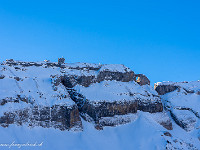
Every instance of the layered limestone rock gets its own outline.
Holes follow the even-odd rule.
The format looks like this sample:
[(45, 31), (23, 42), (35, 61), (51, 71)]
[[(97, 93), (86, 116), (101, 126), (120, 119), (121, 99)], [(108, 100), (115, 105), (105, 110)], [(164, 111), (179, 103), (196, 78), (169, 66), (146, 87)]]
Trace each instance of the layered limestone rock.
[[(87, 75), (83, 74), (77, 74), (73, 75), (71, 74), (65, 73), (64, 77), (65, 81), (65, 85), (68, 87), (72, 87), (71, 88), (78, 84), (83, 86), (86, 87), (90, 86), (93, 83), (99, 83), (106, 80), (112, 81), (113, 80), (117, 81), (126, 82), (133, 81), (135, 73), (128, 68), (123, 65), (103, 65), (100, 67), (101, 66), (97, 66), (97, 68), (93, 68), (89, 66), (85, 67), (75, 67), (75, 68), (84, 72), (85, 71), (87, 71), (88, 74)], [(88, 70), (91, 69), (93, 70)], [(71, 66), (70, 68), (72, 68)]]
[(172, 84), (164, 84), (156, 83), (154, 84), (154, 88), (158, 93), (159, 95), (163, 95), (170, 92), (171, 92), (176, 90), (180, 87), (176, 85), (171, 83)]
[[(117, 115), (126, 115), (131, 113), (135, 113), (139, 110), (146, 112), (154, 113), (163, 111), (163, 106), (159, 97), (155, 91), (148, 85), (144, 86), (139, 86), (136, 82), (132, 81), (128, 82), (112, 81), (103, 81), (99, 83), (94, 83), (87, 87), (77, 84), (72, 88), (69, 84), (68, 78), (63, 78), (63, 83), (67, 88), (70, 95), (71, 99), (75, 101), (79, 108), (82, 117), (90, 122), (92, 120), (95, 124), (101, 126), (106, 124), (111, 125), (108, 123), (100, 123), (101, 119), (107, 117), (114, 117)], [(115, 124), (119, 124), (118, 120)]]
[(0, 118), (0, 125), (7, 128), (10, 124), (25, 125), (30, 127), (41, 126), (45, 128), (57, 128), (61, 130), (82, 130), (82, 124), (77, 105), (71, 99), (67, 91), (64, 86), (60, 83), (56, 85), (56, 90), (54, 83), (53, 85), (51, 79), (55, 74), (60, 73), (60, 68), (56, 67), (48, 67), (41, 65), (34, 65), (40, 63), (19, 63), (12, 60), (8, 60), (8, 61), (0, 66), (0, 74), (5, 77), (0, 80)]
[[(150, 82), (146, 76), (142, 74), (136, 74), (131, 70), (123, 65), (94, 64), (82, 63), (65, 64), (63, 59), (59, 59), (58, 63), (54, 63), (49, 61), (39, 62), (29, 62), (15, 61), (10, 59), (0, 65), (1, 74), (0, 87), (1, 94), (0, 101), (2, 109), (1, 125), (6, 126), (13, 123), (19, 124), (26, 122), (28, 125), (58, 128), (62, 130), (68, 130), (74, 128), (82, 129), (82, 127), (79, 112), (84, 119), (93, 122), (101, 128), (101, 126), (114, 125), (114, 122), (110, 123), (106, 123), (108, 117), (123, 118), (123, 115), (135, 114), (138, 110), (151, 113), (162, 112), (163, 108), (160, 98), (155, 90), (149, 86)], [(123, 119), (121, 121), (117, 118), (116, 124), (128, 122)], [(34, 112), (40, 115), (35, 115), (36, 120), (32, 119), (31, 115)], [(11, 104), (15, 106), (10, 109), (6, 108)], [(22, 108), (14, 109), (17, 106), (23, 106)], [(20, 120), (19, 114), (21, 114), (22, 118), (27, 118)], [(29, 112), (29, 116), (25, 112)], [(56, 106), (57, 111), (54, 111)], [(41, 109), (36, 110), (37, 107)]]
[(10, 124), (25, 125), (32, 127), (40, 126), (46, 128), (57, 128), (61, 130), (82, 130), (82, 124), (77, 106), (75, 105), (71, 107), (55, 105), (55, 106), (50, 107), (40, 106), (34, 106), (31, 108), (25, 108), (13, 111), (8, 111), (4, 112), (2, 116), (0, 118), (0, 125), (4, 127), (8, 127)]
[[(102, 117), (113, 117), (117, 115), (125, 115), (131, 113), (135, 113), (139, 110), (152, 113), (161, 112), (163, 111), (163, 106), (157, 93), (149, 86), (150, 82), (146, 76), (141, 74), (136, 74), (128, 68), (123, 65), (105, 65), (89, 64), (85, 63), (83, 64), (67, 64), (65, 67), (71, 70), (63, 69), (63, 75), (52, 76), (52, 82), (54, 85), (54, 89), (61, 83), (65, 86), (72, 100), (78, 105), (81, 116), (87, 120), (93, 120), (97, 125)], [(140, 81), (134, 82), (139, 79), (135, 77), (140, 77)], [(80, 73), (74, 73), (76, 72), (82, 72)], [(82, 90), (86, 92), (82, 92)]]
[(190, 131), (199, 129), (200, 113), (200, 105), (199, 100), (200, 102), (200, 97), (198, 94), (200, 87), (200, 81), (194, 81), (192, 82), (169, 82), (157, 83), (156, 85), (156, 89), (158, 93), (162, 94), (161, 98), (163, 99), (164, 105), (166, 110), (170, 112), (172, 119), (181, 127), (188, 132)]
[(187, 110), (180, 110), (174, 109), (170, 111), (170, 113), (173, 119), (176, 123), (178, 125), (183, 128), (183, 129), (187, 131), (191, 131), (195, 129), (195, 126), (197, 122), (197, 119), (195, 115), (191, 112)]

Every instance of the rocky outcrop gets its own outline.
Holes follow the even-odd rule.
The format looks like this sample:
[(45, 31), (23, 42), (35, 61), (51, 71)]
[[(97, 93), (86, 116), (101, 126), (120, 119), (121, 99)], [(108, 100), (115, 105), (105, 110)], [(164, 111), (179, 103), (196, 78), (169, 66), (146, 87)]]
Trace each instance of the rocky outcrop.
[(102, 117), (112, 117), (116, 115), (125, 115), (129, 113), (136, 113), (137, 111), (137, 102), (130, 102), (132, 101), (127, 102), (123, 102), (119, 103), (115, 102), (111, 103), (110, 102), (106, 102), (90, 103), (86, 101), (82, 107), (80, 109), (81, 112), (86, 113), (91, 117), (93, 118), (95, 122), (99, 120)]
[(138, 108), (136, 109), (146, 112), (154, 113), (158, 112), (162, 112), (163, 110), (163, 105), (160, 101), (154, 102), (146, 102), (138, 101)]
[(150, 81), (145, 75), (141, 74), (135, 74), (134, 77), (134, 81), (135, 81), (140, 85), (150, 85)]
[(70, 108), (66, 106), (62, 106), (54, 105), (56, 106), (49, 107), (39, 106), (35, 106), (31, 109), (32, 108), (25, 108), (21, 110), (19, 110), (4, 112), (3, 116), (0, 117), (0, 125), (4, 127), (8, 127), (10, 124), (14, 124), (21, 125), (25, 124), (30, 127), (34, 127), (39, 126), (46, 128), (57, 128), (61, 130), (82, 130), (82, 124), (77, 106), (74, 106)]
[(94, 121), (98, 121), (101, 117), (112, 117), (116, 115), (124, 115), (130, 113), (136, 113), (137, 111), (137, 102), (133, 101), (125, 102), (118, 102), (120, 103), (115, 102), (111, 103), (112, 102), (91, 102), (88, 100), (82, 95), (78, 93), (73, 89), (68, 89), (71, 99), (75, 101), (79, 108), (79, 110), (81, 113), (85, 113), (91, 117)]
[(152, 113), (150, 117), (154, 118), (152, 119), (154, 120), (159, 124), (165, 128), (165, 129), (169, 130), (173, 130), (172, 122), (170, 118), (166, 112), (164, 111), (162, 112)]
[(34, 100), (33, 100), (28, 97), (23, 96), (19, 95), (16, 95), (16, 97), (7, 97), (3, 99), (0, 100), (0, 105), (2, 106), (8, 103), (17, 103), (24, 102), (28, 104), (34, 104)]
[(98, 76), (92, 75), (88, 76), (82, 75), (81, 76), (75, 75), (70, 75), (66, 74), (64, 75), (65, 83), (68, 86), (66, 87), (71, 87), (71, 88), (78, 84), (86, 87), (90, 86), (93, 83), (101, 83), (99, 82), (107, 80), (111, 81), (113, 80), (117, 81), (126, 82), (133, 81), (134, 72), (131, 72), (133, 71), (122, 73), (124, 72), (117, 72), (105, 71), (101, 71), (96, 75)]
[(78, 84), (86, 87), (90, 86), (93, 83), (99, 83), (107, 80), (112, 81), (112, 80), (124, 82), (135, 81), (140, 85), (150, 85), (150, 81), (145, 75), (141, 74), (134, 74), (134, 72), (133, 71), (125, 72), (119, 72), (105, 71), (102, 71), (98, 72), (97, 76), (93, 75), (88, 76), (82, 75), (83, 76), (74, 75), (70, 75), (66, 74), (65, 73), (64, 78), (68, 80), (68, 87), (73, 87)]
[(159, 95), (163, 95), (170, 92), (177, 90), (179, 87), (174, 85), (161, 85), (157, 84), (159, 85), (155, 84), (154, 87), (155, 90), (157, 91)]
[[(135, 98), (133, 93), (129, 92), (129, 96), (133, 96), (132, 100), (116, 101), (111, 102), (107, 101), (96, 102), (92, 102), (86, 98), (88, 97), (77, 92), (74, 88), (76, 85), (80, 85), (86, 87), (86, 88), (95, 83), (97, 84), (103, 81), (110, 81), (129, 82), (133, 81), (137, 79), (139, 85), (149, 85), (150, 83), (149, 79), (145, 75), (141, 74), (136, 74), (132, 71), (121, 65), (122, 71), (111, 69), (108, 66), (104, 67), (103, 65), (99, 66), (92, 66), (85, 64), (81, 66), (71, 66), (70, 69), (84, 70), (88, 70), (88, 75), (84, 75), (70, 74), (65, 73), (64, 76), (55, 76), (51, 79), (53, 79), (53, 83), (55, 87), (61, 83), (65, 86), (69, 93), (71, 98), (78, 106), (81, 114), (83, 118), (87, 119), (89, 116), (94, 122), (98, 123), (102, 117), (113, 117), (116, 115), (125, 115), (131, 113), (135, 113), (139, 110), (146, 112), (154, 113), (163, 111), (163, 106), (161, 102), (158, 97), (156, 102), (151, 100), (144, 102), (142, 100)], [(93, 71), (95, 71), (98, 70), (97, 74), (93, 74)]]
[(160, 122), (160, 126), (161, 125), (168, 130), (173, 130), (172, 123), (170, 119), (165, 121)]
[[(3, 76), (1, 82), (6, 78), (7, 82), (11, 82), (13, 87), (2, 87), (2, 91), (5, 91), (4, 88), (9, 89), (15, 88), (15, 90), (9, 91), (13, 97), (5, 96), (1, 97), (0, 105), (3, 107), (10, 104), (19, 105), (23, 104), (27, 106), (27, 109), (20, 110), (18, 109), (3, 111), (4, 115), (2, 116), (1, 123), (4, 127), (10, 124), (28, 124), (28, 126), (37, 126), (58, 128), (61, 130), (69, 130), (72, 128), (77, 127), (81, 130), (81, 121), (78, 113), (86, 120), (89, 120), (93, 122), (101, 128), (101, 126), (123, 124), (130, 121), (130, 119), (124, 120), (122, 116), (130, 114), (136, 114), (138, 110), (151, 113), (162, 112), (163, 108), (160, 98), (154, 90), (148, 86), (150, 83), (149, 79), (144, 74), (136, 74), (131, 70), (123, 65), (94, 64), (84, 63), (65, 64), (63, 57), (55, 63), (45, 60), (45, 62), (29, 62), (15, 61), (12, 59), (8, 60), (2, 64), (1, 68)], [(90, 99), (87, 94), (90, 94), (108, 91), (108, 96), (101, 97), (106, 93), (100, 94), (100, 97)], [(83, 93), (75, 88), (78, 86), (85, 88), (87, 95)], [(116, 121), (110, 122), (106, 119), (109, 117), (115, 117), (120, 116)], [(91, 86), (99, 86), (99, 88), (87, 91)], [(105, 87), (109, 88), (102, 90), (100, 89)], [(28, 108), (29, 104), (32, 108)], [(68, 105), (67, 103), (73, 103)], [(21, 119), (19, 116), (20, 113)]]
[(63, 81), (67, 87), (71, 88), (78, 84), (82, 85), (83, 86), (87, 87), (91, 84), (97, 82), (95, 76), (85, 76), (69, 75), (64, 75), (64, 77), (65, 81)]
[(128, 82), (133, 80), (134, 73), (133, 71), (119, 72), (114, 72), (103, 70), (104, 71), (100, 71), (97, 76), (97, 82), (100, 82), (106, 80), (112, 80), (110, 81), (114, 80), (124, 82)]
[(0, 79), (4, 79), (5, 77), (5, 75), (0, 75)]
[(199, 103), (198, 99), (200, 98), (198, 94), (200, 83), (199, 81), (194, 81), (192, 82), (167, 82), (159, 83), (155, 84), (156, 91), (160, 94), (164, 104), (166, 110), (169, 111), (171, 116), (175, 123), (188, 132), (200, 128), (196, 125), (200, 117), (199, 110)]
[(194, 114), (187, 110), (178, 110), (174, 109), (173, 111), (170, 111), (170, 113), (173, 119), (176, 123), (178, 125), (184, 129), (184, 130), (189, 131), (193, 130), (195, 127), (195, 123), (196, 125), (197, 120)]
[(117, 115), (126, 115), (132, 113), (137, 113), (138, 109), (139, 110), (146, 112), (154, 113), (163, 111), (163, 106), (159, 98), (157, 102), (143, 102), (138, 99), (139, 100), (125, 101), (116, 101), (110, 102), (106, 101), (98, 102), (89, 101), (85, 96), (79, 93), (75, 90), (71, 88), (67, 88), (70, 95), (71, 99), (75, 101), (75, 102), (78, 106), (82, 117), (86, 120), (92, 122), (99, 126), (96, 127), (101, 129), (102, 128), (98, 125), (102, 126), (106, 125), (111, 126), (112, 123), (113, 125), (114, 126), (120, 123), (121, 122), (123, 125), (126, 121), (125, 120), (119, 121), (119, 119), (115, 124), (114, 122), (110, 123), (106, 123), (105, 121), (100, 123), (98, 122), (104, 117), (113, 117)]

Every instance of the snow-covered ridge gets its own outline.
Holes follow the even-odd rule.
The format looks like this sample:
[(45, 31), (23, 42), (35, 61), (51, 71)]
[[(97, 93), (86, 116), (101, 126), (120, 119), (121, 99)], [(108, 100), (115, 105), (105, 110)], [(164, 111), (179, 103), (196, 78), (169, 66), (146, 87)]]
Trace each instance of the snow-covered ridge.
[(188, 81), (179, 82), (175, 82), (169, 81), (159, 82), (155, 83), (156, 86), (167, 85), (172, 85), (177, 86), (188, 89), (199, 90), (200, 88), (200, 80), (196, 81), (192, 81), (188, 82)]
[(51, 83), (51, 75), (60, 73), (60, 69), (58, 68), (46, 68), (33, 66), (27, 67), (16, 68), (16, 66), (1, 65), (0, 70), (0, 74), (5, 77), (4, 78), (0, 80), (0, 99), (4, 99), (12, 97), (15, 98), (19, 95), (22, 97), (25, 97), (32, 101), (36, 104), (40, 105), (51, 106), (56, 104), (60, 104), (73, 105), (74, 103), (69, 97), (64, 86), (60, 84), (57, 88), (57, 91), (54, 90)]
[[(59, 63), (47, 61), (41, 62), (26, 62), (9, 60), (0, 64), (0, 125), (5, 128), (9, 128), (13, 124), (25, 126), (32, 128), (40, 127), (63, 130), (78, 131), (87, 130), (88, 124), (103, 132), (109, 131), (107, 126), (112, 126), (117, 128), (126, 124), (129, 129), (132, 124), (134, 128), (147, 127), (151, 126), (154, 133), (157, 132), (157, 139), (164, 141), (161, 147), (170, 149), (177, 148), (187, 148), (195, 149), (199, 145), (195, 143), (198, 140), (200, 124), (199, 118), (200, 114), (199, 96), (200, 81), (188, 82), (164, 82), (155, 84), (156, 90), (149, 86), (150, 82), (146, 76), (141, 74), (136, 74), (124, 65), (104, 64), (76, 63), (63, 63), (63, 58)], [(181, 130), (186, 136), (183, 137), (176, 134)], [(165, 91), (160, 95), (158, 95), (159, 91)], [(189, 140), (184, 137), (189, 137)]]
[[(0, 66), (0, 98), (1, 106), (5, 109), (1, 109), (1, 113), (5, 117), (10, 115), (10, 113), (4, 114), (6, 110), (12, 113), (21, 113), (25, 115), (28, 113), (22, 113), (21, 110), (27, 110), (31, 115), (32, 111), (29, 107), (36, 108), (36, 112), (40, 113), (40, 109), (43, 112), (48, 110), (49, 113), (46, 118), (48, 122), (51, 120), (51, 113), (58, 105), (70, 110), (69, 112), (75, 111), (76, 113), (78, 107), (82, 114), (88, 115), (96, 121), (103, 117), (112, 117), (115, 115), (124, 115), (137, 112), (138, 108), (145, 111), (152, 112), (162, 111), (162, 104), (159, 97), (153, 88), (148, 85), (144, 85), (150, 83), (144, 75), (138, 75), (123, 65), (115, 64), (101, 64), (79, 63), (64, 63), (64, 59), (60, 58), (57, 63), (48, 61), (40, 62), (28, 62), (9, 60), (3, 62)], [(103, 113), (101, 107), (106, 107), (107, 104), (114, 110), (110, 111), (111, 108), (105, 108)], [(18, 122), (17, 117), (9, 123)], [(136, 82), (136, 76), (140, 76), (140, 77), (139, 82)], [(94, 115), (97, 111), (102, 115)], [(82, 112), (82, 106), (87, 109)], [(89, 113), (90, 109), (92, 109), (93, 113)], [(141, 86), (140, 81), (143, 81)], [(124, 108), (123, 105), (127, 105)], [(63, 114), (56, 114), (59, 115)]]
[(44, 61), (36, 62), (29, 62), (19, 61), (15, 61), (11, 59), (2, 63), (2, 64), (15, 65), (19, 65), (27, 67), (30, 66), (43, 66), (48, 65), (46, 66), (61, 67), (67, 69), (83, 70), (87, 71), (86, 70), (106, 71), (117, 72), (130, 72), (131, 70), (125, 66), (121, 64), (104, 64), (86, 63), (79, 63), (81, 62), (73, 63), (64, 63), (60, 66), (57, 62)]
[(159, 82), (154, 84), (154, 87), (158, 93), (162, 95), (173, 91), (178, 89), (178, 90), (182, 89), (186, 91), (184, 92), (190, 93), (194, 93), (196, 92), (197, 94), (200, 93), (200, 81), (198, 81), (200, 80), (196, 81), (186, 82), (188, 81), (180, 82)]
[[(99, 87), (98, 85), (103, 85), (100, 82), (107, 80), (111, 87), (109, 89), (113, 90), (115, 85), (116, 90), (124, 89), (124, 94), (118, 95), (118, 98), (114, 97), (116, 95), (111, 92), (109, 97), (101, 98), (96, 97), (96, 98), (92, 100), (103, 100), (116, 101), (125, 99), (133, 100), (133, 94), (140, 96), (144, 95), (148, 96), (148, 90), (153, 91), (156, 96), (156, 92), (147, 86), (141, 87), (138, 83), (133, 81), (136, 74), (128, 68), (123, 65), (111, 64), (110, 65), (106, 64), (78, 63), (64, 63), (60, 64), (55, 62), (46, 61), (40, 62), (31, 62), (15, 61), (11, 59), (7, 60), (0, 65), (0, 93), (1, 91), (0, 99), (9, 102), (9, 99), (13, 99), (14, 102), (19, 96), (27, 101), (38, 105), (51, 106), (58, 104), (74, 105), (74, 102), (70, 98), (65, 87), (61, 82), (55, 83), (58, 78), (62, 77), (64, 78), (69, 77), (71, 78), (70, 82), (72, 82), (71, 84), (77, 85), (76, 90), (80, 85), (87, 86), (93, 83), (97, 83), (85, 89), (90, 93), (99, 92), (100, 89), (103, 96), (108, 88), (103, 90), (105, 86)], [(131, 94), (132, 98), (121, 97), (127, 93)], [(130, 91), (130, 87), (134, 87), (134, 91)], [(145, 87), (148, 87), (147, 91), (145, 92)], [(119, 81), (117, 85), (115, 81)], [(152, 96), (151, 100), (155, 99)], [(91, 88), (93, 91), (89, 92)], [(98, 86), (96, 89), (95, 86)], [(117, 90), (115, 91), (117, 94)]]
[(193, 81), (189, 82), (183, 81), (185, 82), (164, 82), (155, 84), (155, 88), (157, 92), (161, 94), (161, 97), (164, 104), (165, 109), (167, 110), (174, 121), (175, 123), (185, 130), (189, 134), (194, 136), (195, 137), (200, 139), (200, 88), (200, 81)]

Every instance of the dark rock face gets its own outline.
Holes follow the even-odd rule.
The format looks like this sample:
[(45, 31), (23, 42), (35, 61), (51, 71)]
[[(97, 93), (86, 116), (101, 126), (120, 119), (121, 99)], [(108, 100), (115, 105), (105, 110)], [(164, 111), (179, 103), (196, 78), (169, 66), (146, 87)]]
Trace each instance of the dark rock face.
[(131, 72), (133, 71), (122, 73), (124, 72), (114, 72), (106, 71), (107, 70), (99, 72), (98, 76), (97, 77), (97, 82), (100, 82), (106, 80), (113, 80), (125, 82), (128, 82), (133, 80), (134, 72)]
[[(188, 115), (189, 110), (172, 110), (174, 111), (170, 111), (171, 116), (176, 123), (178, 125), (182, 128), (187, 131), (189, 131), (193, 130), (194, 127), (196, 122), (196, 118), (194, 117), (194, 113), (193, 115), (189, 114)], [(186, 112), (188, 113), (185, 113)]]
[(118, 72), (102, 71), (98, 73), (97, 77), (93, 75), (89, 76), (86, 76), (82, 75), (84, 76), (68, 75), (64, 75), (64, 78), (62, 78), (66, 81), (64, 81), (66, 86), (71, 88), (75, 86), (77, 84), (87, 87), (91, 85), (93, 83), (97, 83), (98, 81), (98, 83), (105, 80), (113, 80), (125, 82), (133, 81), (134, 72), (130, 71), (132, 72), (124, 72), (126, 73)]
[(7, 97), (3, 99), (0, 100), (0, 105), (2, 105), (2, 106), (6, 104), (7, 103), (19, 103), (20, 101), (24, 102), (28, 104), (28, 103), (32, 104), (35, 102), (27, 97), (24, 97), (20, 95), (15, 96), (17, 97)]
[(147, 85), (145, 84), (150, 85), (150, 81), (145, 75), (141, 74), (135, 74), (134, 77), (134, 81), (135, 81), (140, 85)]
[(22, 80), (18, 77), (15, 77), (13, 78), (17, 81), (18, 81)]
[(183, 88), (186, 92), (187, 93), (192, 94), (190, 93), (195, 93), (195, 91), (194, 90), (190, 90)]
[(92, 83), (93, 83), (97, 82), (95, 78), (95, 76), (78, 76), (80, 77), (75, 78), (77, 77), (68, 78), (70, 79), (68, 80), (71, 85), (71, 87), (76, 86), (74, 85), (79, 84), (83, 86), (87, 87)]
[(174, 91), (180, 87), (173, 85), (155, 85), (154, 88), (158, 93), (159, 95), (163, 95), (170, 92)]
[(64, 64), (65, 60), (65, 58), (58, 58), (58, 65), (60, 65)]
[(163, 110), (163, 104), (160, 102), (149, 103), (145, 103), (140, 101), (138, 101), (138, 108), (136, 109), (146, 112), (154, 113), (158, 112), (162, 112)]
[(124, 115), (130, 113), (136, 113), (137, 111), (137, 102), (133, 102), (129, 101), (131, 102), (124, 102), (120, 103), (114, 102), (115, 103), (105, 102), (99, 102), (98, 104), (94, 104), (87, 102), (83, 105), (80, 109), (81, 112), (86, 113), (91, 117), (93, 118), (95, 122), (99, 120), (102, 117), (112, 117), (116, 115)]
[(5, 77), (5, 75), (0, 75), (0, 79), (4, 79)]
[[(137, 113), (137, 110), (139, 110), (152, 113), (161, 112), (163, 111), (163, 106), (161, 102), (143, 103), (144, 102), (138, 100), (128, 101), (116, 102), (118, 101), (110, 102), (103, 101), (99, 102), (92, 102), (88, 100), (83, 96), (85, 95), (80, 94), (75, 90), (71, 88), (67, 88), (71, 98), (78, 106), (80, 112), (82, 117), (86, 120), (95, 122), (97, 130), (98, 129), (100, 129), (105, 125), (111, 126), (111, 124), (116, 125), (115, 123), (109, 123), (103, 122), (99, 123), (102, 117), (113, 117), (116, 115), (125, 115), (131, 113)], [(121, 123), (123, 124), (127, 121), (123, 121), (123, 118), (122, 120), (117, 122), (118, 123), (122, 122)]]
[(164, 132), (164, 135), (167, 136), (172, 137), (172, 135), (168, 132)]
[(7, 127), (11, 124), (15, 124), (19, 125), (26, 124), (31, 127), (40, 126), (45, 127), (43, 128), (48, 128), (52, 127), (53, 128), (57, 128), (61, 130), (69, 130), (73, 128), (75, 130), (82, 130), (82, 125), (77, 106), (73, 106), (72, 108), (68, 108), (67, 106), (60, 106), (56, 105), (51, 107), (35, 106), (31, 109), (32, 108), (28, 108), (11, 112), (5, 112), (3, 116), (0, 117), (0, 122), (1, 126), (6, 127)]
[(171, 120), (168, 120), (164, 122), (160, 122), (161, 125), (168, 130), (173, 130), (173, 128)]

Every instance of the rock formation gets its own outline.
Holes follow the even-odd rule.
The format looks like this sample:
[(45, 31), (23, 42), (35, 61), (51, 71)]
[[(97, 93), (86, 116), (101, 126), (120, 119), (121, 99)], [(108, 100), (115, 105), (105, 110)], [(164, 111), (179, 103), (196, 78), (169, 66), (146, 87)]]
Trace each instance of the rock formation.
[[(82, 130), (82, 126), (79, 113), (83, 119), (92, 122), (94, 122), (95, 126), (102, 126), (111, 125), (111, 123), (106, 123), (106, 118), (121, 115), (135, 114), (138, 110), (151, 113), (162, 112), (163, 108), (160, 98), (154, 90), (149, 86), (150, 82), (146, 76), (141, 74), (136, 74), (131, 70), (123, 65), (107, 65), (83, 63), (65, 64), (63, 59), (59, 59), (57, 64), (48, 61), (40, 62), (22, 62), (11, 59), (1, 64), (1, 89), (2, 95), (0, 100), (2, 107), (12, 104), (14, 105), (9, 109), (2, 110), (2, 114), (0, 124), (5, 127), (11, 124), (26, 124), (33, 127), (36, 126), (59, 128), (61, 130), (68, 130), (74, 128)], [(126, 122), (123, 118), (124, 121), (111, 122), (114, 125)], [(17, 108), (20, 106), (24, 106), (21, 108)], [(6, 93), (4, 92), (6, 88)]]
[[(133, 122), (139, 129), (142, 121), (143, 126), (142, 130), (150, 125), (161, 133), (166, 142), (166, 149), (175, 149), (182, 148), (195, 149), (196, 147), (188, 140), (184, 141), (182, 138), (174, 136), (175, 130), (180, 130), (185, 132), (191, 138), (199, 141), (200, 115), (200, 81), (188, 82), (164, 82), (155, 84), (153, 89), (150, 85), (150, 81), (144, 74), (137, 74), (123, 65), (79, 63), (64, 63), (65, 59), (61, 58), (56, 63), (45, 60), (44, 62), (30, 62), (14, 61), (12, 58), (0, 64), (0, 125), (5, 128), (13, 124), (20, 126), (25, 126), (32, 128), (39, 126), (43, 128), (54, 128), (62, 131), (66, 130), (75, 131), (83, 131), (86, 123), (93, 126), (98, 130), (102, 130), (107, 126), (117, 126)], [(194, 139), (197, 132), (199, 134)]]
[(181, 127), (185, 130), (187, 131), (191, 131), (199, 128), (198, 121), (200, 118), (200, 104), (198, 100), (196, 99), (200, 98), (198, 94), (200, 87), (200, 81), (195, 81), (191, 82), (167, 82), (159, 83), (155, 84), (155, 90), (160, 94), (162, 99), (163, 99), (164, 105), (166, 110), (170, 112), (172, 119)]

